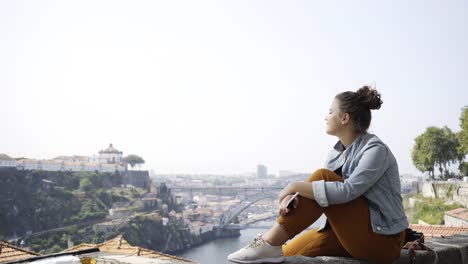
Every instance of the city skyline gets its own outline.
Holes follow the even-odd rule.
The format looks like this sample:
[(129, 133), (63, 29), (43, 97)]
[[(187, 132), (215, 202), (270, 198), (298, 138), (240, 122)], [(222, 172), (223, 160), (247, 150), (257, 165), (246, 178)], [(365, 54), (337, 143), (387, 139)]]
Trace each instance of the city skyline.
[(257, 164), (264, 164), (270, 172), (286, 170), (308, 173), (322, 167), (328, 152), (338, 139), (325, 133), (325, 117), (335, 94), (348, 90), (355, 91), (364, 84), (374, 84), (383, 97), (382, 109), (372, 112), (373, 118), (369, 132), (377, 135), (390, 147), (398, 162), (401, 174), (421, 174), (411, 163), (411, 151), (415, 138), (431, 126), (447, 126), (454, 131), (459, 131), (461, 109), (468, 104), (468, 8), (464, 1), (400, 1), (380, 3), (366, 1), (335, 3), (256, 1), (229, 2), (209, 1), (195, 3), (190, 1), (172, 2), (83, 1), (71, 2), (1, 1), (0, 7), (0, 93), (5, 100), (0, 106), (3, 128), (0, 132), (0, 152), (10, 156), (47, 159), (62, 155), (91, 155), (111, 143), (126, 154), (138, 154), (146, 160), (145, 167), (157, 173), (230, 174), (254, 172)]

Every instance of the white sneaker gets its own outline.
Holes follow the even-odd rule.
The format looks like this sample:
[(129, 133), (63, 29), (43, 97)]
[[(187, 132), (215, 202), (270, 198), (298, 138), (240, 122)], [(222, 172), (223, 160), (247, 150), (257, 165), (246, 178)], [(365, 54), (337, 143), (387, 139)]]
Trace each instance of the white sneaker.
[(263, 239), (261, 234), (258, 234), (257, 238), (254, 239), (250, 244), (243, 248), (231, 254), (227, 257), (229, 261), (240, 263), (280, 263), (284, 261), (284, 256), (282, 252), (282, 246), (272, 246), (265, 241)]

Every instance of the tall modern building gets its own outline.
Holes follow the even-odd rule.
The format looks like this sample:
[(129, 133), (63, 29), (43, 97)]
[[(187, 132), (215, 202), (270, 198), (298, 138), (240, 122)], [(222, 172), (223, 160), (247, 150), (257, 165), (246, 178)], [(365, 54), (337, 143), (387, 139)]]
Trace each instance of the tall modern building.
[(267, 171), (267, 167), (261, 164), (260, 164), (258, 165), (257, 166), (257, 177), (260, 178), (267, 178), (268, 173)]

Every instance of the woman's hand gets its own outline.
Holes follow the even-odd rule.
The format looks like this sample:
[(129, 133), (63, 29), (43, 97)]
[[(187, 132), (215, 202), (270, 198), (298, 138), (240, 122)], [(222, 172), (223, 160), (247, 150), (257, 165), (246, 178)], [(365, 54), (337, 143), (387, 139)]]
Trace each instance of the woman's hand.
[[(287, 208), (287, 204), (289, 200), (293, 197), (293, 194), (288, 194), (290, 195), (286, 195), (280, 202), (279, 211), (279, 215), (283, 216), (289, 213), (290, 211), (291, 210)], [(294, 200), (292, 209), (293, 208), (296, 208), (299, 202), (299, 200), (297, 196)]]
[[(279, 214), (283, 216), (287, 214), (291, 210), (286, 208), (286, 204), (289, 199), (287, 198), (291, 198), (294, 193), (299, 192), (299, 195), (305, 198), (311, 199), (315, 199), (313, 191), (312, 184), (309, 182), (293, 182), (289, 184), (286, 187), (281, 190), (278, 196), (280, 205)], [(296, 208), (298, 204), (299, 200), (296, 196), (296, 198), (294, 202), (293, 208)]]
[(282, 202), (284, 198), (288, 195), (294, 194), (297, 190), (295, 190), (295, 184), (294, 182), (289, 184), (286, 187), (281, 190), (278, 196), (280, 204)]

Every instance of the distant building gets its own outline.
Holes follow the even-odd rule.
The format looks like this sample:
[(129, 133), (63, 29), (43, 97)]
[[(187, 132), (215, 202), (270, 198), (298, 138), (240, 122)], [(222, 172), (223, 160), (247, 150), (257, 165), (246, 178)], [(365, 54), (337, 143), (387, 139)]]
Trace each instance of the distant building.
[(153, 208), (157, 208), (159, 203), (160, 199), (157, 198), (157, 194), (155, 193), (147, 193), (142, 199), (144, 206), (144, 208), (148, 210)]
[(445, 224), (445, 225), (449, 226), (460, 227), (468, 227), (468, 209), (464, 208), (458, 208), (445, 212), (444, 218)]
[(24, 170), (41, 170), (42, 168), (42, 164), (40, 160), (30, 159), (21, 159), (17, 161), (17, 169)]
[(415, 176), (408, 174), (402, 174), (404, 175), (400, 175), (401, 189), (401, 193), (404, 194), (420, 193), (422, 191), (423, 181), (423, 177), (419, 176)]
[(99, 163), (106, 163), (110, 164), (123, 163), (124, 161), (123, 156), (123, 152), (116, 149), (111, 143), (107, 149), (99, 151), (99, 155), (98, 156), (94, 155), (90, 157), (90, 161), (92, 162)]
[(260, 178), (267, 178), (268, 174), (267, 169), (267, 167), (261, 164), (260, 164), (258, 165), (257, 166), (257, 177)]
[(72, 155), (74, 156), (59, 156), (52, 159), (53, 160), (67, 162), (90, 162), (90, 157), (86, 156)]
[(285, 170), (279, 170), (278, 173), (278, 177), (286, 177), (299, 174), (299, 173), (291, 171)]
[(9, 168), (15, 168), (16, 166), (16, 160), (12, 158), (5, 154), (0, 154), (0, 167)]
[(96, 233), (101, 233), (99, 232), (105, 233), (118, 230), (120, 228), (124, 226), (128, 221), (129, 220), (121, 219), (115, 219), (113, 220), (96, 224), (93, 225), (93, 231)]
[[(49, 160), (23, 159), (16, 161), (3, 154), (0, 154), (0, 168), (10, 166), (15, 167), (20, 170), (32, 170), (55, 171), (88, 171), (111, 172), (122, 172), (126, 171), (127, 165), (123, 157), (123, 152), (116, 149), (111, 143), (107, 149), (99, 151), (99, 155), (87, 156), (81, 156), (77, 155), (69, 156), (59, 156)], [(137, 177), (136, 181), (138, 185), (142, 182), (142, 178)]]
[(6, 169), (11, 168), (21, 170), (63, 171), (72, 171), (76, 172), (85, 171), (93, 172), (93, 171), (114, 173), (119, 171), (122, 175), (122, 184), (137, 187), (146, 188), (150, 187), (149, 171), (135, 171), (127, 170), (127, 164), (123, 156), (123, 152), (118, 150), (110, 143), (109, 148), (99, 151), (99, 155), (87, 156), (80, 156), (76, 155), (70, 156), (59, 156), (49, 160), (25, 159), (16, 160), (4, 154), (0, 154), (0, 169)]

